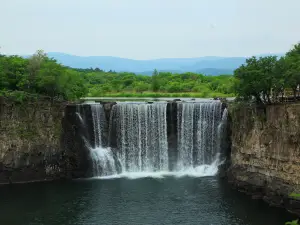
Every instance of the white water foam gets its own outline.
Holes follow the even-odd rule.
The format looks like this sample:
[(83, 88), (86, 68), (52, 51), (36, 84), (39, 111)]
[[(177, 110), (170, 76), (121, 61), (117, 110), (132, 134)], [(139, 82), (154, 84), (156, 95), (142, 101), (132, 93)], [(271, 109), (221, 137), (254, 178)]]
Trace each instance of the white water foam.
[(115, 179), (123, 178), (128, 179), (136, 179), (147, 178), (162, 179), (168, 177), (173, 177), (177, 178), (186, 177), (206, 177), (213, 176), (217, 175), (218, 171), (218, 166), (224, 163), (219, 161), (219, 157), (217, 157), (217, 159), (210, 165), (202, 165), (195, 167), (193, 167), (179, 171), (174, 171), (170, 172), (170, 171), (148, 172), (125, 172), (120, 174), (116, 174), (105, 176), (94, 177), (91, 179), (100, 179), (104, 180)]
[(103, 175), (106, 176), (113, 174), (116, 174), (117, 172), (114, 159), (113, 156), (113, 154), (110, 148), (107, 148), (97, 147), (93, 149), (90, 149), (91, 156), (93, 164), (93, 172), (95, 176)]

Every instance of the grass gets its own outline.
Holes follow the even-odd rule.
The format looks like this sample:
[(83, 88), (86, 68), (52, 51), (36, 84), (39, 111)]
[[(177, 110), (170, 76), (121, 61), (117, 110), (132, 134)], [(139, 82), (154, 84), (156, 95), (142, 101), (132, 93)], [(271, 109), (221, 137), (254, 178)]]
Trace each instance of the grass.
[(102, 93), (98, 96), (92, 96), (94, 95), (89, 94), (88, 97), (99, 97), (99, 96), (104, 97), (171, 97), (169, 98), (178, 97), (186, 97), (205, 98), (224, 97), (234, 97), (234, 95), (233, 94), (215, 93), (211, 93), (203, 92), (205, 93), (195, 92), (172, 93), (158, 92), (109, 92), (105, 93)]

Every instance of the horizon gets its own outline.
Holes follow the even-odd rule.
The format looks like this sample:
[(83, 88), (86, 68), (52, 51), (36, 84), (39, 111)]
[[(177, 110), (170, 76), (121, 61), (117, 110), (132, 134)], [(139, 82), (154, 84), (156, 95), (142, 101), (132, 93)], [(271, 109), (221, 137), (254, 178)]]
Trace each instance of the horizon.
[[(282, 55), (286, 54), (281, 52), (273, 53), (261, 53), (253, 55), (245, 56), (224, 56), (210, 55), (191, 57), (163, 58), (154, 58), (138, 59), (122, 57), (118, 56), (102, 55), (78, 55), (70, 53), (62, 52), (45, 52), (47, 55), (50, 54), (62, 55), (76, 57), (89, 58), (96, 57), (111, 58), (115, 58), (131, 60), (138, 61), (142, 61), (169, 60), (177, 59), (176, 60), (194, 59), (211, 58), (248, 58), (254, 56), (258, 57), (260, 56), (271, 55), (280, 56), (278, 55)], [(4, 54), (7, 55), (17, 55), (23, 57), (28, 57), (34, 54), (36, 52), (32, 52), (34, 53), (20, 55), (18, 54)]]
[(297, 11), (300, 6), (299, 0), (290, 0), (283, 2), (276, 2), (269, 0), (262, 1), (254, 0), (250, 2), (245, 0), (229, 0), (225, 2), (220, 0), (189, 0), (185, 1), (173, 0), (162, 1), (158, 0), (130, 0), (126, 1), (120, 0), (91, 0), (87, 2), (79, 1), (75, 3), (71, 0), (53, 0), (49, 2), (34, 0), (10, 0), (1, 5), (0, 14), (0, 22), (2, 33), (0, 39), (1, 53), (11, 55), (24, 55), (33, 54), (35, 50), (42, 49), (46, 52), (60, 52), (78, 56), (107, 56), (138, 60), (166, 59), (175, 58), (197, 58), (207, 56), (234, 57), (247, 57), (263, 54), (274, 54), (286, 52), (299, 42), (299, 35), (295, 28), (300, 26), (300, 16)]

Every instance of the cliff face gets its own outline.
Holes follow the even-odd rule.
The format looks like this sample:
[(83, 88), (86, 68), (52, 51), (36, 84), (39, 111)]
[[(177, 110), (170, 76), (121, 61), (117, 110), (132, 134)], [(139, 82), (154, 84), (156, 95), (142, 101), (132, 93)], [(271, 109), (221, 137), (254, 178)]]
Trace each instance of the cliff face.
[(63, 129), (62, 134), (62, 141), (61, 148), (65, 150), (66, 158), (70, 164), (69, 168), (70, 176), (73, 178), (87, 177), (91, 175), (92, 171), (91, 165), (92, 164), (88, 147), (94, 147), (93, 122), (91, 109), (90, 105), (74, 105), (76, 104), (66, 106), (65, 111), (65, 115), (63, 119), (62, 126)]
[(24, 103), (16, 103), (2, 98), (0, 102), (0, 183), (9, 183), (53, 179), (67, 176), (66, 173), (68, 160), (65, 159), (65, 151), (60, 147), (61, 133), (62, 128), (61, 123), (64, 113), (65, 104), (61, 103), (51, 103), (48, 101), (43, 101)]
[(230, 112), (232, 120), (231, 125), (232, 134), (231, 165), (229, 172), (229, 179), (241, 190), (253, 194), (254, 197), (261, 198), (274, 205), (285, 207), (294, 211), (299, 211), (297, 202), (288, 198), (288, 195), (293, 192), (300, 193), (299, 185), (300, 183), (300, 104), (290, 104), (288, 105), (274, 105), (261, 108), (255, 107), (231, 107)]

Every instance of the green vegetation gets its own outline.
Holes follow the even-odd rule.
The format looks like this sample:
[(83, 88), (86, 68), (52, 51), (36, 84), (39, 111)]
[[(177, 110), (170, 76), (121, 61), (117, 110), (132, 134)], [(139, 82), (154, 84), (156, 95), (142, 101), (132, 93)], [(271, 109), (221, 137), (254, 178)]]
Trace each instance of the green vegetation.
[(71, 100), (75, 100), (83, 96), (92, 97), (100, 96), (115, 97), (222, 97), (233, 96), (233, 76), (229, 75), (211, 76), (206, 76), (201, 74), (191, 73), (176, 74), (165, 72), (154, 71), (152, 76), (138, 75), (126, 72), (119, 73), (112, 71), (105, 72), (98, 68), (92, 69), (77, 69), (69, 68), (58, 63), (56, 60), (48, 58), (44, 52), (39, 50), (31, 57), (27, 59), (17, 56), (8, 56), (0, 55), (0, 95), (10, 96), (21, 102), (26, 100), (39, 98), (41, 96), (46, 96), (52, 99)]
[(20, 101), (24, 100), (24, 99), (37, 97), (42, 95), (50, 97), (52, 99), (76, 99), (87, 94), (88, 91), (86, 83), (84, 79), (80, 73), (59, 64), (53, 59), (49, 59), (40, 49), (31, 57), (27, 59), (17, 56), (0, 56), (0, 95), (11, 96)]
[(300, 194), (298, 193), (292, 193), (288, 196), (290, 197), (298, 200), (300, 199)]
[(127, 72), (121, 72), (119, 73), (112, 71), (105, 72), (98, 68), (90, 69), (76, 69), (67, 67), (60, 64), (55, 60), (48, 58), (46, 54), (40, 50), (36, 52), (33, 56), (27, 59), (17, 56), (8, 56), (0, 55), (0, 95), (11, 96), (19, 101), (46, 96), (52, 99), (75, 100), (81, 97), (195, 97), (224, 97), (237, 96), (239, 100), (245, 101), (254, 100), (258, 103), (265, 103), (269, 104), (282, 100), (285, 91), (291, 89), (295, 99), (297, 98), (297, 88), (300, 83), (300, 44), (296, 44), (285, 56), (278, 59), (274, 56), (260, 57), (261, 58), (251, 57), (245, 61), (247, 62), (234, 71), (234, 75), (207, 76), (189, 72), (180, 74), (154, 71), (152, 76), (139, 75)]
[[(294, 199), (299, 200), (300, 198), (300, 194), (298, 193), (294, 193), (294, 192), (290, 194), (289, 193), (289, 197), (293, 198)], [(299, 219), (291, 221), (285, 223), (285, 225), (299, 225)]]
[(88, 83), (89, 91), (88, 96), (91, 97), (97, 96), (116, 97), (218, 97), (233, 96), (233, 77), (229, 75), (211, 76), (205, 76), (201, 74), (190, 73), (176, 74), (165, 72), (160, 72), (154, 71), (152, 76), (138, 75), (133, 73), (123, 72), (122, 73), (98, 71), (90, 69), (86, 70), (81, 70), (80, 71), (84, 72), (84, 76)]
[(291, 222), (286, 222), (285, 225), (299, 225), (299, 220), (297, 219), (298, 220), (289, 221)]
[(286, 55), (278, 59), (274, 56), (262, 57), (258, 58), (254, 57), (247, 59), (245, 64), (235, 70), (234, 75), (235, 80), (234, 89), (238, 98), (244, 101), (255, 99), (256, 103), (264, 103), (271, 104), (282, 100), (285, 91), (291, 89), (295, 100), (297, 97), (297, 88), (300, 83), (300, 44), (296, 44)]
[[(189, 73), (183, 74), (162, 73), (154, 74), (152, 77), (150, 76), (137, 75), (128, 73), (117, 73), (113, 74), (103, 73), (98, 73), (89, 77), (89, 83), (94, 85), (90, 85), (90, 91), (89, 96), (125, 97), (200, 97), (233, 96), (232, 89), (232, 76), (219, 76), (215, 77), (198, 74)], [(98, 82), (94, 82), (93, 79), (99, 79)]]

